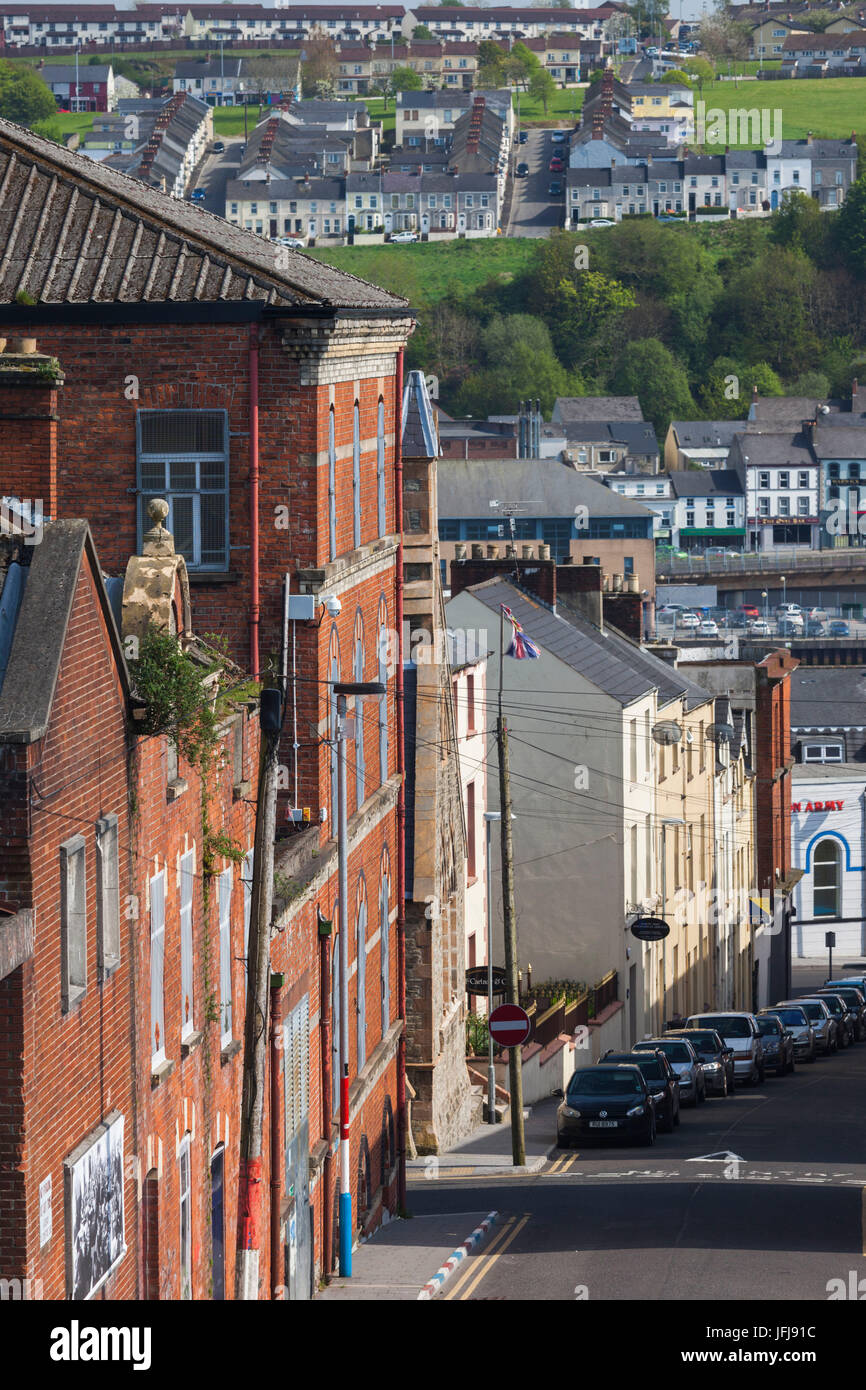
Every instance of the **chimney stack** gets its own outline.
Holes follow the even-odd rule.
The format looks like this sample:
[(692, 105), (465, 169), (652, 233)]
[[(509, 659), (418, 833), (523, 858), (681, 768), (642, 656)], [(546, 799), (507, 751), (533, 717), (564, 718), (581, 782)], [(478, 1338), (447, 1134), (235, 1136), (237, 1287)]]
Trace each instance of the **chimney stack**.
[(36, 338), (20, 337), (10, 340), (0, 355), (0, 416), (5, 417), (0, 437), (0, 475), (3, 493), (29, 505), (29, 512), (56, 519), (58, 506), (57, 422), (58, 410), (58, 391), (64, 379), (56, 360), (38, 352)]

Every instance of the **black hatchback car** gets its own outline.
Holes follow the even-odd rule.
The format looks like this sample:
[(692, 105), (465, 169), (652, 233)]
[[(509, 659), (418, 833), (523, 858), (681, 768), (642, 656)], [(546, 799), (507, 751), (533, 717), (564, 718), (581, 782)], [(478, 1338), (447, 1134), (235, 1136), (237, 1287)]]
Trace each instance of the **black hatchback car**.
[(607, 1063), (635, 1064), (639, 1066), (654, 1101), (657, 1126), (659, 1130), (670, 1133), (680, 1122), (680, 1087), (677, 1074), (664, 1052), (660, 1050), (646, 1050), (630, 1053), (607, 1052), (602, 1060)]
[(643, 1074), (637, 1065), (616, 1065), (603, 1062), (593, 1066), (580, 1068), (572, 1075), (557, 1114), (557, 1142), (560, 1147), (569, 1147), (577, 1140), (601, 1138), (626, 1139), (649, 1145), (654, 1143), (656, 1132), (655, 1107)]
[(775, 1015), (759, 1013), (756, 1018), (762, 1039), (765, 1065), (767, 1069), (772, 1068), (778, 1077), (794, 1071), (795, 1065), (795, 1056), (793, 1035)]
[(734, 1092), (734, 1055), (732, 1050), (715, 1030), (691, 1028), (666, 1030), (665, 1036), (682, 1038), (688, 1041), (697, 1054), (702, 1065), (707, 1092), (725, 1097)]

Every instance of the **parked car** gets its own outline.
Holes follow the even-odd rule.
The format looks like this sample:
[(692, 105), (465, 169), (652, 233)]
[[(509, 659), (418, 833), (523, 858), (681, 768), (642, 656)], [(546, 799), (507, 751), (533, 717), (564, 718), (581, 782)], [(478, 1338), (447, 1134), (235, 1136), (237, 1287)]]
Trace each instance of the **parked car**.
[(761, 615), (758, 606), (745, 604), (740, 606), (738, 611), (742, 616), (744, 620), (750, 618), (759, 618)]
[(558, 144), (567, 142), (568, 137), (568, 132), (560, 130), (555, 130), (552, 134), (552, 142)]
[(548, 193), (550, 197), (558, 197), (562, 195), (563, 188), (561, 182), (557, 181), (553, 181), (549, 184)]
[(795, 1060), (803, 1060), (812, 1063), (816, 1060), (818, 1048), (816, 1037), (809, 1018), (803, 1009), (793, 1005), (789, 1007), (773, 1007), (760, 1010), (756, 1017), (759, 1021), (764, 1016), (775, 1016), (783, 1027), (791, 1033)]
[(748, 626), (748, 632), (755, 636), (768, 636), (772, 635), (771, 623), (763, 619), (753, 619)]
[(277, 238), (278, 244), (294, 249), (304, 249), (306, 243), (301, 239), (296, 237), (284, 236)]
[(600, 218), (596, 219), (591, 219), (588, 225), (597, 228), (608, 227), (616, 225), (613, 220), (604, 218)]
[(779, 619), (777, 626), (777, 634), (781, 637), (799, 637), (803, 635), (804, 631), (804, 626), (802, 620), (798, 622), (796, 618), (791, 617)]
[(658, 609), (656, 615), (657, 619), (663, 619), (675, 622), (680, 609), (677, 605), (668, 604), (663, 606)]
[(670, 215), (662, 214), (657, 216), (656, 220), (661, 223), (674, 223), (682, 221), (684, 219)]
[(528, 137), (528, 133), (525, 129), (518, 132), (518, 143), (522, 145), (527, 143)]
[(818, 619), (808, 618), (806, 624), (806, 636), (813, 637), (822, 637), (826, 635), (826, 629), (824, 623)]
[(706, 619), (700, 623), (699, 632), (701, 636), (710, 637), (719, 637), (719, 628), (717, 623), (711, 619)]
[(688, 1042), (697, 1055), (704, 1073), (705, 1088), (712, 1093), (725, 1097), (734, 1090), (734, 1054), (732, 1049), (726, 1045), (721, 1036), (713, 1029), (678, 1029), (666, 1031), (665, 1038), (682, 1038)]
[(783, 1024), (778, 1017), (759, 1013), (756, 1018), (762, 1038), (765, 1062), (765, 1067), (773, 1069), (777, 1076), (793, 1072), (795, 1063), (793, 1035)]
[(815, 991), (818, 995), (822, 994), (824, 989), (832, 989), (846, 999), (850, 1011), (855, 1014), (859, 1027), (859, 1035), (861, 1039), (866, 1038), (866, 977), (857, 977), (845, 979), (827, 980), (821, 990)]
[(823, 607), (817, 606), (809, 609), (807, 615), (807, 619), (815, 620), (826, 621), (828, 617), (826, 610)]
[(679, 626), (686, 629), (694, 630), (700, 628), (700, 620), (696, 614), (689, 612), (685, 612), (680, 614), (678, 621)]
[(196, 202), (202, 202), (206, 197), (206, 190), (201, 187), (192, 190), (189, 196), (189, 200)]
[(666, 1056), (678, 1079), (680, 1103), (689, 1107), (694, 1107), (706, 1101), (706, 1084), (699, 1057), (687, 1040), (665, 1038), (642, 1040), (634, 1045), (633, 1052), (650, 1051), (660, 1051)]
[(392, 233), (390, 237), (390, 242), (397, 244), (408, 244), (418, 242), (418, 235), (411, 231), (401, 231), (396, 233)]
[(765, 1075), (762, 1039), (755, 1016), (746, 1012), (709, 1013), (688, 1017), (685, 1027), (711, 1028), (718, 1032), (734, 1052), (734, 1077), (750, 1084), (764, 1083)]
[(560, 1147), (568, 1147), (577, 1139), (583, 1142), (591, 1138), (623, 1138), (649, 1145), (655, 1143), (656, 1131), (655, 1105), (641, 1069), (637, 1064), (621, 1065), (603, 1062), (575, 1070), (570, 1080), (562, 1102), (557, 1111), (557, 1141)]
[(776, 612), (779, 617), (802, 616), (802, 611), (800, 605), (793, 603), (784, 603), (776, 606)]
[(604, 1054), (603, 1061), (607, 1063), (635, 1064), (639, 1066), (654, 1103), (657, 1128), (664, 1132), (671, 1132), (680, 1122), (680, 1090), (676, 1073), (664, 1053), (660, 1051), (639, 1051), (636, 1046), (631, 1053), (621, 1053), (610, 1050)]
[(779, 1001), (773, 1009), (794, 1007), (801, 1008), (808, 1018), (814, 1034), (818, 1051), (828, 1055), (838, 1050), (837, 1033), (836, 1024), (824, 1000), (815, 998), (805, 999)]
[(225, 152), (226, 147), (224, 142), (220, 140), (221, 141), (215, 141), (213, 145), (213, 152), (218, 154)]
[(820, 998), (825, 1002), (837, 1025), (837, 1034), (840, 1050), (850, 1046), (855, 1040), (855, 1021), (841, 996), (834, 992), (823, 990), (811, 997)]
[(516, 172), (516, 176), (521, 178), (529, 176), (529, 166), (527, 162), (522, 161), (517, 164)]
[(850, 628), (848, 622), (843, 620), (832, 620), (829, 626), (829, 635), (832, 637), (845, 637), (850, 636)]
[(549, 171), (555, 173), (559, 173), (563, 171), (565, 167), (564, 159), (556, 152), (549, 161)]

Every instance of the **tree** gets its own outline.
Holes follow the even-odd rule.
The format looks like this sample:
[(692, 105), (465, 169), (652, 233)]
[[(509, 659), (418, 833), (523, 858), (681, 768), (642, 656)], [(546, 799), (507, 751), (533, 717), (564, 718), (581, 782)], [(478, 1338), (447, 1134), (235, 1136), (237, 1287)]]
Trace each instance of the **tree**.
[(503, 70), (505, 80), (516, 85), (522, 85), (526, 90), (532, 75), (542, 68), (538, 57), (522, 43), (515, 43), (510, 52), (504, 57)]
[(797, 25), (803, 29), (818, 33), (824, 32), (828, 27), (839, 15), (827, 9), (815, 9), (807, 12), (797, 14)]
[(769, 234), (774, 243), (804, 252), (816, 263), (822, 263), (829, 254), (829, 246), (833, 225), (827, 214), (822, 212), (816, 200), (808, 194), (800, 190), (785, 190), (781, 204), (770, 219)]
[(866, 177), (861, 177), (851, 185), (840, 212), (837, 217), (834, 229), (834, 239), (843, 261), (854, 276), (866, 280)]
[(393, 92), (415, 90), (421, 90), (423, 85), (421, 76), (409, 67), (399, 67), (394, 69), (390, 76), (391, 88)]
[(779, 396), (784, 393), (782, 383), (779, 377), (766, 362), (758, 362), (747, 366), (732, 357), (724, 356), (715, 359), (699, 392), (699, 401), (703, 412), (709, 419), (741, 419), (746, 417), (751, 402), (753, 387), (762, 396)]
[(686, 72), (697, 81), (699, 92), (703, 92), (704, 82), (713, 82), (715, 75), (713, 66), (706, 58), (696, 57), (686, 61), (685, 66)]
[(548, 113), (549, 105), (557, 90), (555, 81), (551, 75), (546, 69), (540, 67), (537, 71), (532, 74), (529, 81), (529, 94), (542, 105), (545, 117)]
[(578, 374), (569, 374), (556, 359), (549, 331), (541, 320), (531, 315), (503, 315), (496, 315), (482, 332), (480, 345), (485, 366), (468, 377), (458, 392), (454, 404), (460, 414), (484, 417), (489, 413), (514, 411), (520, 399), (540, 398), (544, 412), (550, 411), (557, 396), (580, 393), (582, 382)]
[(731, 353), (748, 363), (766, 361), (783, 376), (793, 376), (813, 367), (819, 343), (810, 319), (810, 307), (816, 280), (816, 269), (805, 255), (786, 248), (772, 247), (733, 274), (717, 310), (723, 340)]
[(664, 74), (664, 76), (661, 80), (664, 85), (673, 84), (681, 85), (691, 89), (693, 84), (690, 76), (684, 71), (680, 69), (672, 69)]
[(638, 396), (645, 417), (651, 420), (660, 439), (666, 434), (671, 418), (687, 419), (694, 418), (695, 406), (689, 387), (685, 369), (670, 350), (657, 339), (650, 338), (627, 343), (609, 380), (609, 387), (615, 394)]
[(429, 27), (425, 24), (420, 24), (415, 26), (412, 32), (412, 37), (413, 41), (426, 40), (431, 40), (435, 37)]
[(301, 65), (302, 79), (302, 91), (304, 96), (315, 96), (328, 87), (334, 88), (339, 70), (339, 62), (334, 41), (328, 38), (317, 38), (304, 42), (304, 59)]
[(10, 63), (0, 62), (0, 116), (23, 126), (33, 126), (35, 122), (56, 116), (57, 104), (49, 87), (30, 69), (17, 69)]
[(245, 87), (256, 93), (260, 107), (265, 93), (288, 93), (294, 89), (297, 62), (275, 53), (259, 55), (244, 62), (243, 72)]
[(720, 9), (712, 16), (702, 21), (699, 28), (699, 39), (701, 47), (713, 62), (746, 59), (751, 47), (751, 33), (748, 25), (737, 21)]

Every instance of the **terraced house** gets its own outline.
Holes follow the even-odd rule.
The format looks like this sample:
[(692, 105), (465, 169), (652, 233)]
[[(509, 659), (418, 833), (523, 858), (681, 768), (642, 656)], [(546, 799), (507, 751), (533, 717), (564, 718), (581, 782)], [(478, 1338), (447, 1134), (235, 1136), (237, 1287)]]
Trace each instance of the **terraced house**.
[[(236, 662), (260, 680), (284, 674), (294, 723), (283, 741), (277, 818), (278, 882), (270, 967), (284, 975), (283, 1018), (289, 1041), (279, 1082), (280, 1270), (263, 1261), (262, 1277), (308, 1298), (333, 1249), (335, 1108), (331, 981), (339, 933), (348, 933), (352, 1112), (351, 1176), (356, 1230), (368, 1230), (399, 1202), (404, 1107), (402, 769), (399, 655), (383, 662), (386, 634), (401, 632), (400, 423), (402, 352), (414, 322), (405, 301), (226, 223), (0, 120), (0, 337), (37, 337), (42, 354), (63, 364), (66, 379), (46, 429), (53, 430), (56, 484), (41, 504), (46, 516), (87, 518), (101, 566), (115, 575), (143, 547), (153, 527), (152, 500), (164, 500), (164, 523), (187, 572), (198, 631), (219, 634)], [(383, 680), (387, 692), (372, 708), (358, 709), (348, 771), (349, 899), (338, 902), (332, 689), (339, 677)], [(176, 1142), (191, 1126), (190, 1097), (182, 1091), (153, 1117), (149, 1141), (156, 1157), (154, 1200)], [(39, 497), (26, 453), (0, 447), (0, 492)], [(197, 1208), (191, 1247), (207, 1260), (211, 1241)], [(229, 1107), (225, 1143), (236, 1143), (237, 1123)], [(284, 613), (289, 618), (291, 657), (284, 655)], [(158, 948), (141, 943), (143, 962)]]

